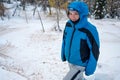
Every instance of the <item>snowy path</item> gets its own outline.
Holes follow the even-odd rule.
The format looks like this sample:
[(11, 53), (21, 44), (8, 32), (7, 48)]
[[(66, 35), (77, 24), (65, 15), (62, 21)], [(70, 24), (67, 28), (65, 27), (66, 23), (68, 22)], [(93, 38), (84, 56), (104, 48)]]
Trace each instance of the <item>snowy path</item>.
[[(59, 62), (61, 62), (59, 56), (60, 50), (60, 44), (56, 45), (56, 43), (60, 42), (62, 34), (63, 33), (59, 33), (61, 34), (54, 32), (50, 34), (48, 33), (50, 32), (44, 33), (43, 33), (39, 30), (33, 30), (32, 29), (33, 33), (28, 31), (31, 31), (31, 28), (24, 28), (22, 29), (17, 30), (13, 31), (10, 31), (6, 29), (7, 30), (5, 30), (1, 32), (6, 34), (2, 34), (1, 33), (2, 37), (0, 38), (5, 38), (3, 39), (7, 40), (6, 44), (5, 44), (3, 49), (1, 49), (0, 54), (0, 61), (1, 71), (4, 73), (5, 70), (7, 73), (8, 74), (13, 73), (19, 77), (20, 75), (20, 80), (50, 80), (58, 80), (56, 79), (60, 76), (55, 72), (59, 72), (60, 73), (62, 71), (58, 71), (57, 68), (59, 68), (61, 66)], [(16, 80), (18, 79), (13, 75), (11, 79), (13, 78)], [(8, 78), (4, 79), (3, 77), (3, 80), (8, 80)], [(9, 37), (4, 37), (4, 35), (8, 36)], [(1, 74), (0, 77), (2, 77)], [(7, 34), (5, 33), (9, 33)], [(62, 78), (61, 76), (60, 78)], [(24, 79), (21, 79), (22, 78)]]

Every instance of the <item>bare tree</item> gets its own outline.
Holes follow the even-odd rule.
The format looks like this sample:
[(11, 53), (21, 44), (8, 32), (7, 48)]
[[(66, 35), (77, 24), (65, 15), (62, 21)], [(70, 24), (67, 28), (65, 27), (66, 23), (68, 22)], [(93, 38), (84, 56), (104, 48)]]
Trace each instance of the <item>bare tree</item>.
[(7, 16), (9, 20), (10, 17), (7, 13), (6, 15), (6, 11), (8, 11), (12, 8), (14, 7), (9, 7), (9, 8), (4, 5), (3, 2), (0, 2), (0, 16), (3, 21), (4, 19), (5, 18), (2, 18)]
[(2, 20), (4, 20), (3, 17), (5, 12), (5, 8), (3, 3), (1, 1), (0, 4), (0, 16)]
[(38, 9), (38, 5), (40, 4), (40, 1), (35, 0), (35, 6), (33, 14), (34, 16), (36, 11), (37, 11), (39, 18), (39, 19), (41, 23), (43, 32), (45, 32), (45, 31), (41, 17)]
[(67, 7), (68, 1), (64, 0), (55, 0), (55, 7), (57, 15), (57, 28), (59, 31), (63, 31), (60, 29), (59, 20), (60, 22), (60, 11), (61, 9), (65, 9), (65, 12)]

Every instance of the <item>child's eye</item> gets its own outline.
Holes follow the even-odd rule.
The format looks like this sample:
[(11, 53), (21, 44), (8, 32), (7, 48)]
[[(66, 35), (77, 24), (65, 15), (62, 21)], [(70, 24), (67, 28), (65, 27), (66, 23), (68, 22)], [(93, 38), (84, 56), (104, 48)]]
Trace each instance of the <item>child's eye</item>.
[(70, 15), (79, 15), (78, 12), (74, 11), (70, 11), (69, 14)]

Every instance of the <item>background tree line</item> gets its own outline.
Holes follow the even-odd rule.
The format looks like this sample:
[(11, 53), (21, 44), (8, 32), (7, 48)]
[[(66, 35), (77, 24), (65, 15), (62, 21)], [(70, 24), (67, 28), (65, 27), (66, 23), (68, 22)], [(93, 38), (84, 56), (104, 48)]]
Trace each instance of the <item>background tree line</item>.
[[(76, 0), (77, 1), (83, 1), (87, 3), (89, 7), (90, 12), (90, 16), (95, 18), (96, 19), (101, 19), (106, 17), (109, 18), (120, 18), (120, 0)], [(41, 6), (43, 11), (45, 12), (47, 9), (48, 7), (49, 11), (49, 14), (52, 15), (51, 7), (52, 8), (53, 6), (56, 10), (57, 16), (59, 19), (59, 11), (62, 9), (66, 11), (67, 11), (67, 8), (66, 8), (69, 3), (69, 2), (74, 1), (76, 1), (74, 0), (0, 0), (0, 15), (2, 11), (1, 7), (2, 9), (1, 5), (2, 7), (2, 3), (6, 3), (11, 4), (16, 1), (20, 1), (20, 5), (17, 5), (23, 7), (23, 9), (24, 11), (27, 5), (27, 4), (34, 5), (35, 7), (35, 11), (37, 7)], [(1, 14), (0, 16), (2, 16)]]

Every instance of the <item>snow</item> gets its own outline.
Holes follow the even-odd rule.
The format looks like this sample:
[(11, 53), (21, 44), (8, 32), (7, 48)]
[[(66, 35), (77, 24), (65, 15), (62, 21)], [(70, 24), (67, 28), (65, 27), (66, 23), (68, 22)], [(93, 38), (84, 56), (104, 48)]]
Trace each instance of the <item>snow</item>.
[[(55, 17), (45, 16), (42, 12), (40, 13), (45, 30), (45, 32), (42, 31), (42, 27), (39, 19), (37, 15), (33, 17), (30, 15), (33, 13), (27, 12), (28, 16), (28, 23), (26, 22), (25, 17), (24, 15), (20, 16), (15, 16), (10, 19), (5, 19), (4, 21), (0, 20), (0, 80), (61, 80), (65, 76), (69, 69), (68, 68), (67, 62), (62, 62), (61, 59), (60, 55), (61, 51), (61, 44), (63, 32), (55, 31), (54, 28), (56, 25), (56, 19)], [(94, 80), (92, 79), (99, 80), (119, 80), (120, 78), (120, 68), (119, 70), (120, 62), (120, 53), (119, 55), (120, 49), (120, 21), (115, 19), (105, 19), (99, 20), (89, 19), (90, 22), (94, 24), (97, 28), (99, 32), (100, 40), (101, 44), (100, 49), (100, 54), (97, 68), (95, 74), (90, 76), (84, 76), (89, 80)], [(67, 15), (61, 15), (63, 16), (60, 21), (60, 26), (63, 31), (64, 27), (65, 23), (67, 19), (65, 16)]]

